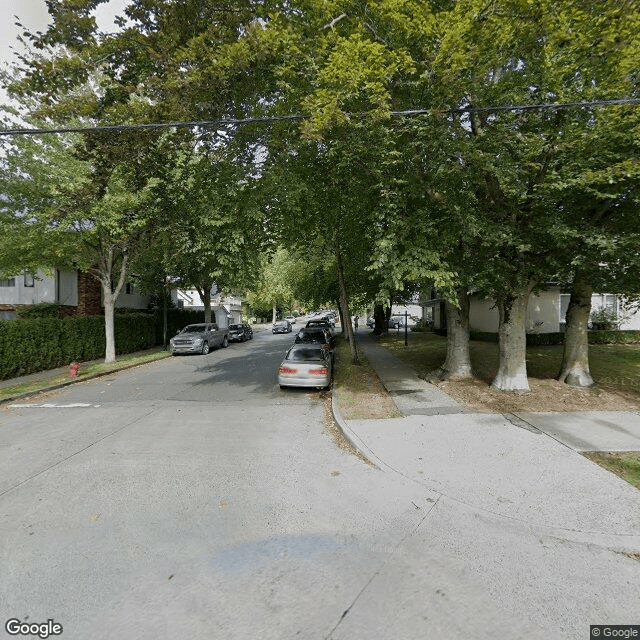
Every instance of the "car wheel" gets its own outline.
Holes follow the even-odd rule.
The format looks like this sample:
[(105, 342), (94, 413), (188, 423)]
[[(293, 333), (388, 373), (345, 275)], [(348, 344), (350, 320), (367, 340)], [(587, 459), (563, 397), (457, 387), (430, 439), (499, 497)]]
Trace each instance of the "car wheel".
[(223, 339), (222, 344), (222, 348), (227, 348), (228, 346), (228, 339), (226, 335)]
[(202, 346), (201, 353), (202, 355), (206, 355), (210, 352), (209, 343), (206, 341), (205, 341)]

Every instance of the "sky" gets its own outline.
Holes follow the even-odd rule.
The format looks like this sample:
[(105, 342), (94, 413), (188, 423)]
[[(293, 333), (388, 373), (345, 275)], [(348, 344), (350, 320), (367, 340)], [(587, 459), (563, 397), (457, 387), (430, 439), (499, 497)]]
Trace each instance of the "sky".
[[(0, 0), (0, 64), (10, 63), (14, 60), (13, 49), (20, 49), (20, 45), (17, 39), (23, 30), (15, 25), (16, 20), (14, 16), (18, 16), (20, 22), (30, 30), (44, 30), (49, 22), (49, 17), (44, 0)], [(99, 28), (106, 31), (114, 29), (113, 19), (125, 4), (125, 0), (108, 0), (95, 11)], [(4, 101), (7, 97), (4, 91), (0, 89), (0, 101)]]

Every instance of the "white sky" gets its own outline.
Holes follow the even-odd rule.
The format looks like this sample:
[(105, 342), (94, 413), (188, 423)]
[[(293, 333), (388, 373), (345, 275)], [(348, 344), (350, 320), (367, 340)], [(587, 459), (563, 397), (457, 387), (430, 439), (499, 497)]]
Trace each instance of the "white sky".
[[(44, 0), (0, 0), (0, 64), (11, 63), (14, 59), (13, 50), (21, 48), (17, 38), (24, 31), (13, 23), (19, 21), (30, 30), (44, 30), (49, 22), (49, 17)], [(99, 7), (96, 13), (100, 30), (109, 31), (115, 28), (113, 21), (114, 16), (120, 13), (127, 0), (108, 0)], [(4, 90), (0, 90), (0, 101), (4, 102), (6, 98)]]

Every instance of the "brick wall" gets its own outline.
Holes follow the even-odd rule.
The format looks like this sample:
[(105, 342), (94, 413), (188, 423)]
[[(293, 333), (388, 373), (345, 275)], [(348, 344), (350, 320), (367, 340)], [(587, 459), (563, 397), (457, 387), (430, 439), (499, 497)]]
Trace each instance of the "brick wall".
[(101, 286), (99, 281), (93, 276), (89, 274), (78, 272), (78, 300), (77, 315), (84, 315), (88, 316), (101, 314)]

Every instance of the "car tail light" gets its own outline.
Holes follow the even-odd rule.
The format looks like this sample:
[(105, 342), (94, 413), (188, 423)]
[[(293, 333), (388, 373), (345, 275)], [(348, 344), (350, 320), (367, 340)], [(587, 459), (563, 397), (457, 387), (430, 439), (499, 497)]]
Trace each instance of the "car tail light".
[(291, 367), (281, 366), (279, 369), (279, 373), (284, 374), (293, 374), (297, 372), (297, 369), (289, 368)]
[(325, 367), (322, 368), (316, 369), (310, 369), (309, 372), (312, 375), (327, 375), (329, 370)]

